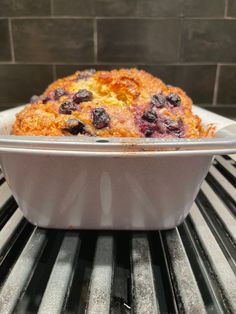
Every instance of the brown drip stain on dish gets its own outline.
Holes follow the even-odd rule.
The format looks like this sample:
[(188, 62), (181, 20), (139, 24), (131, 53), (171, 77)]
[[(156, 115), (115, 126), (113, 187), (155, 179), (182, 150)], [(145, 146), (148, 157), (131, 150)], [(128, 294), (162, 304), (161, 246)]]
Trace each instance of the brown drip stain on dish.
[(141, 147), (136, 144), (133, 145), (125, 146), (124, 146), (122, 151), (125, 153), (138, 153), (143, 152), (145, 153), (152, 152), (173, 151), (177, 151), (181, 149), (181, 147), (173, 147), (175, 148), (168, 147), (162, 146), (164, 147), (159, 146), (159, 147)]

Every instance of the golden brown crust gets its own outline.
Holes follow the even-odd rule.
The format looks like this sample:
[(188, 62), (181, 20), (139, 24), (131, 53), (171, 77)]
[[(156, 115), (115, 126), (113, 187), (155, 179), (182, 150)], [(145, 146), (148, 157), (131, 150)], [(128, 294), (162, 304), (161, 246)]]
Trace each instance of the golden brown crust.
[[(86, 132), (79, 132), (78, 135), (84, 134), (87, 135), (107, 137), (145, 137), (152, 128), (150, 137), (180, 137), (195, 138), (212, 136), (214, 132), (214, 127), (203, 128), (199, 117), (192, 114), (192, 100), (179, 88), (165, 85), (161, 80), (144, 71), (135, 69), (121, 69), (119, 70), (91, 72), (77, 72), (72, 75), (56, 81), (49, 86), (44, 93), (35, 103), (28, 105), (18, 114), (12, 130), (12, 134), (17, 135), (34, 135), (57, 136), (72, 135), (68, 130), (68, 119), (78, 119), (85, 126)], [(76, 92), (85, 89), (92, 92), (92, 98), (75, 105), (77, 109), (68, 114), (62, 114), (59, 109), (62, 103), (70, 101), (73, 102), (73, 98)], [(153, 95), (161, 94), (164, 98), (173, 93), (180, 97), (181, 105), (175, 106), (168, 103), (160, 108), (156, 108), (152, 109), (152, 104), (151, 100)], [(109, 122), (103, 127), (97, 128), (93, 120), (93, 110), (97, 108), (103, 108), (109, 118)], [(149, 110), (154, 110), (158, 122), (152, 123), (143, 120), (142, 115)], [(166, 121), (170, 121), (175, 124), (178, 123), (179, 127), (178, 131), (166, 128)], [(55, 90), (61, 87), (67, 94), (55, 99)], [(161, 122), (165, 128), (165, 132), (162, 127)]]

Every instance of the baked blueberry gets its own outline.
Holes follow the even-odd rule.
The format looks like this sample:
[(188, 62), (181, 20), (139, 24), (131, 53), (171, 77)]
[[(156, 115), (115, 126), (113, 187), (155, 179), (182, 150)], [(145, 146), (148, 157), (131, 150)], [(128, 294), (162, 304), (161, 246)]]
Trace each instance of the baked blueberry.
[(83, 79), (85, 80), (91, 77), (92, 75), (96, 73), (96, 70), (94, 69), (86, 69), (88, 70), (81, 71), (78, 76), (77, 79), (79, 80), (83, 80)]
[(89, 91), (85, 89), (82, 89), (80, 90), (74, 95), (73, 100), (75, 103), (79, 103), (88, 101), (92, 100), (93, 94)]
[(157, 119), (157, 115), (154, 111), (150, 110), (149, 111), (145, 111), (142, 116), (142, 119), (148, 122), (152, 123), (156, 121)]
[(45, 104), (50, 100), (50, 98), (46, 96), (47, 97), (42, 98), (42, 103)]
[(83, 123), (78, 119), (71, 119), (67, 120), (67, 125), (63, 130), (68, 132), (72, 134), (73, 135), (81, 134), (85, 134), (86, 133), (86, 129), (84, 123)]
[(93, 126), (94, 124), (95, 128), (100, 129), (107, 127), (109, 125), (110, 119), (109, 115), (106, 112), (104, 108), (96, 108), (92, 111), (93, 121)]
[(152, 129), (148, 128), (149, 129), (146, 129), (144, 133), (145, 137), (151, 137), (154, 132)]
[(168, 95), (167, 98), (167, 99), (169, 102), (170, 103), (174, 106), (180, 106), (181, 104), (181, 100), (178, 94), (174, 93), (172, 93)]
[(35, 95), (33, 95), (30, 99), (30, 103), (33, 104), (35, 103), (39, 100), (39, 96)]
[(171, 119), (166, 119), (164, 123), (166, 127), (169, 131), (174, 131), (180, 128), (179, 127), (179, 126), (177, 121), (169, 120)]
[(151, 105), (154, 107), (160, 108), (164, 107), (166, 100), (165, 96), (164, 96), (161, 94), (156, 94), (152, 96), (151, 101)]
[(57, 88), (54, 92), (54, 97), (57, 101), (61, 96), (66, 95), (66, 91), (62, 88)]
[(76, 105), (74, 103), (70, 102), (65, 102), (61, 104), (59, 108), (59, 113), (64, 114), (71, 114), (73, 110), (74, 111), (77, 110)]
[(164, 123), (167, 129), (167, 133), (170, 133), (176, 135), (177, 137), (181, 137), (183, 135), (184, 127), (182, 119), (179, 118), (178, 121), (174, 121), (169, 119), (166, 119)]

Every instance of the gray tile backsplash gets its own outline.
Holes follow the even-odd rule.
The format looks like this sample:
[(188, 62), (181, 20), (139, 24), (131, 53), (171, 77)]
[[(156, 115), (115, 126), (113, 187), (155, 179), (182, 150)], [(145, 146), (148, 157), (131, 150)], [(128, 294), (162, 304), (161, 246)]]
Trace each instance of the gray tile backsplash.
[(145, 19), (131, 19), (127, 20), (121, 19), (97, 19), (98, 43), (98, 61), (107, 62), (158, 62), (171, 62), (178, 61), (180, 30), (180, 21), (176, 19), (167, 20)]
[(77, 16), (130, 16), (134, 14), (135, 9), (136, 5), (135, 0), (118, 0), (120, 1), (114, 0), (85, 0), (87, 1), (81, 0), (54, 0), (54, 11), (55, 15), (59, 15), (64, 16), (62, 15)]
[(89, 62), (93, 61), (94, 54), (93, 31), (93, 21), (90, 19), (20, 19), (12, 21), (12, 26), (16, 61), (27, 62)]
[(235, 106), (230, 105), (226, 106), (220, 106), (216, 105), (218, 106), (204, 106), (205, 109), (212, 111), (220, 115), (222, 115), (231, 118), (236, 119), (236, 110)]
[(236, 20), (226, 20), (220, 19), (208, 20), (199, 19), (195, 20), (184, 20), (182, 23), (181, 55), (181, 60), (184, 61), (209, 62), (236, 62)]
[(8, 21), (7, 19), (3, 19), (1, 20), (0, 21), (0, 61), (7, 61), (11, 60), (10, 43), (9, 28)]
[(98, 61), (105, 62), (173, 62), (178, 60), (178, 55), (180, 40), (179, 42), (180, 34), (180, 20), (158, 20), (150, 19), (146, 20), (142, 19), (137, 20), (135, 19), (130, 20), (116, 19), (97, 20), (98, 42)]
[(183, 12), (183, 0), (164, 0), (118, 0), (87, 0), (86, 2), (83, 0), (54, 0), (54, 11), (55, 15), (59, 15), (82, 16), (98, 16), (102, 17), (111, 16), (127, 16), (125, 17), (134, 16), (141, 17), (145, 16), (158, 17), (172, 17), (181, 16)]
[(176, 1), (170, 0), (164, 0), (166, 1), (160, 0), (137, 0), (136, 3), (136, 10), (135, 14), (138, 16), (142, 16), (142, 17), (146, 16), (157, 17), (178, 17), (182, 16), (183, 12), (183, 0), (174, 0)]
[[(218, 98), (217, 100), (218, 104), (236, 104), (236, 65), (228, 65), (226, 66), (221, 66), (220, 69), (219, 87)], [(236, 113), (236, 105), (235, 107), (235, 115)]]
[(6, 16), (4, 17), (11, 16), (46, 16), (51, 14), (51, 5), (50, 0), (1, 0), (0, 3), (0, 16)]
[(227, 0), (228, 2), (227, 16), (232, 17), (236, 17), (236, 1), (234, 0)]
[(48, 84), (53, 80), (52, 69), (52, 65), (37, 65), (15, 64), (0, 64), (0, 86), (1, 90), (0, 97), (0, 105), (5, 106), (13, 106), (17, 104), (22, 103), (28, 102), (31, 96), (35, 94), (41, 94)]
[(225, 1), (223, 0), (186, 0), (184, 3), (184, 9), (183, 11), (185, 16), (192, 17), (222, 17), (224, 16), (225, 8)]
[(195, 103), (222, 114), (236, 117), (236, 35), (236, 0), (118, 0), (39, 0), (0, 0), (0, 110), (8, 107), (27, 102), (32, 94), (41, 93), (53, 79), (68, 75), (79, 69), (92, 68), (99, 69), (110, 69), (124, 67), (135, 67), (142, 68), (158, 76), (167, 83), (179, 86), (185, 90)]

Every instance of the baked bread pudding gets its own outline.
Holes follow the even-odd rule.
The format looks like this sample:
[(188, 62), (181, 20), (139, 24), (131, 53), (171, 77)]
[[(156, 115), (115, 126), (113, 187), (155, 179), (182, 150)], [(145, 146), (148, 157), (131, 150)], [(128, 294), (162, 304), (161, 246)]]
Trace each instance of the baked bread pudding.
[(88, 70), (78, 71), (72, 75), (58, 80), (51, 84), (41, 96), (32, 96), (30, 103), (17, 116), (12, 131), (14, 135), (57, 136), (88, 136), (111, 137), (138, 137), (161, 138), (192, 138), (211, 137), (214, 132), (213, 126), (203, 127), (200, 118), (192, 113), (192, 102), (182, 89), (164, 84), (160, 79), (142, 70), (132, 69), (119, 69), (121, 70), (103, 71)]

